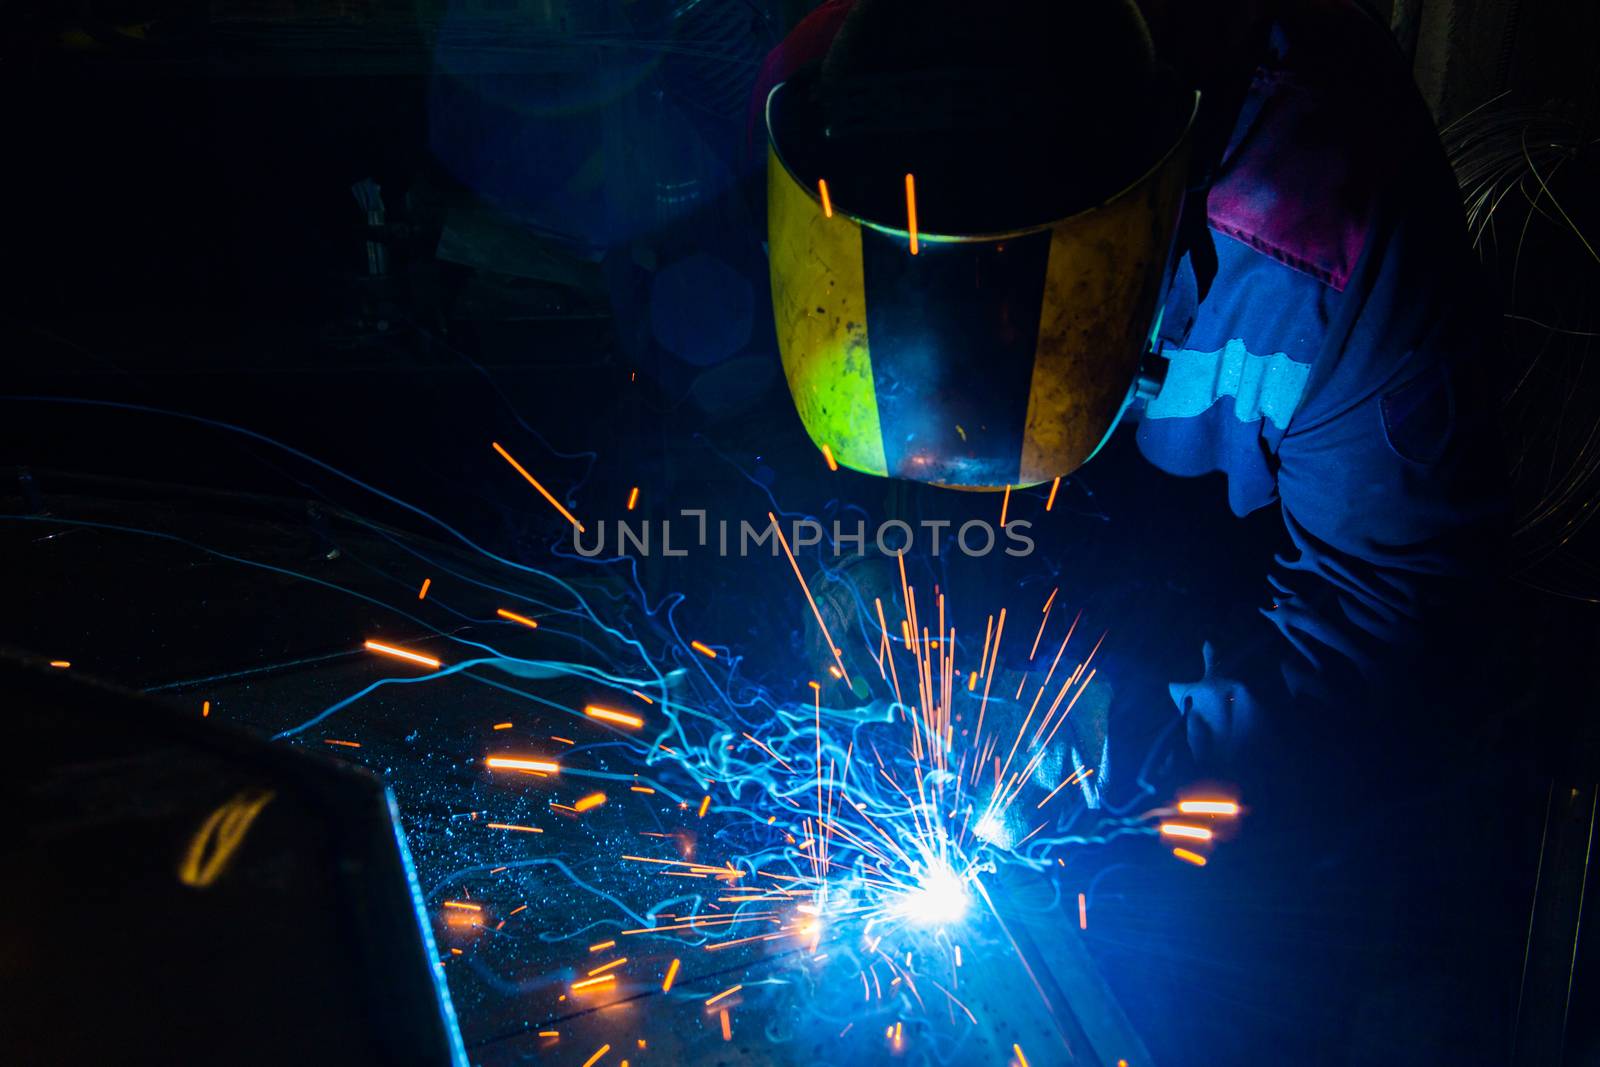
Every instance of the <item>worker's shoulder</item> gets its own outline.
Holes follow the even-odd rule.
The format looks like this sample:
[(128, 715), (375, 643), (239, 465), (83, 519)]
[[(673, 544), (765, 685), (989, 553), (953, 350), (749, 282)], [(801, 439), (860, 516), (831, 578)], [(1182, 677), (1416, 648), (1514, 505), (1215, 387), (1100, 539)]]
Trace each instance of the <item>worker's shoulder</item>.
[(1207, 200), (1210, 227), (1342, 292), (1379, 220), (1385, 200), (1399, 194), (1397, 179), (1429, 153), (1439, 154), (1436, 133), (1400, 53), (1385, 27), (1352, 0), (1289, 0), (1281, 5), (1264, 59), (1255, 71), (1245, 107)]
[(752, 90), (747, 113), (747, 152), (753, 152), (758, 145), (764, 145), (764, 137), (756, 136), (763, 127), (765, 105), (772, 90), (803, 67), (823, 58), (856, 0), (825, 0), (797, 24), (767, 55), (758, 71)]
[(792, 28), (786, 36), (769, 52), (758, 71), (752, 94), (752, 109), (764, 108), (767, 96), (774, 87), (807, 65), (822, 60), (857, 0), (825, 0)]

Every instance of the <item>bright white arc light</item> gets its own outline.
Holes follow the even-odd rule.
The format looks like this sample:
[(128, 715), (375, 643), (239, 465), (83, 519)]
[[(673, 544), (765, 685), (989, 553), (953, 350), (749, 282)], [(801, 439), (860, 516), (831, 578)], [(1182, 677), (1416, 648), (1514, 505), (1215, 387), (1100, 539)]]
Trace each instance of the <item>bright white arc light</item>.
[(991, 812), (983, 815), (973, 829), (973, 836), (1000, 849), (1009, 849), (1013, 845), (1014, 833), (1003, 819)]
[(909, 923), (921, 926), (941, 926), (953, 924), (963, 918), (970, 904), (970, 896), (965, 881), (947, 866), (940, 864), (927, 869), (919, 880), (916, 888), (905, 893), (897, 910)]

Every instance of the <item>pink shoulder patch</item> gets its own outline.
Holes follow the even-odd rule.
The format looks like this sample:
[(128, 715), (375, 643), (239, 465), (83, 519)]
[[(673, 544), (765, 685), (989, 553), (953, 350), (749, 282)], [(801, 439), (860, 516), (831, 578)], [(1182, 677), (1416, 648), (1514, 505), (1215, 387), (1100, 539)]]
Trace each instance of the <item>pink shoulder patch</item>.
[[(1416, 95), (1387, 34), (1364, 13), (1338, 0), (1315, 0), (1305, 5), (1284, 5), (1296, 14), (1281, 21), (1273, 33), (1273, 56), (1255, 75), (1246, 109), (1252, 113), (1247, 128), (1239, 129), (1207, 198), (1210, 227), (1343, 292), (1371, 232), (1379, 199), (1408, 154), (1403, 129), (1416, 114), (1407, 97)], [(1410, 135), (1434, 136), (1431, 125)]]
[(771, 90), (802, 67), (823, 58), (847, 15), (854, 6), (855, 0), (828, 0), (798, 23), (775, 49), (767, 56), (758, 73), (751, 97), (747, 122), (747, 149), (754, 155), (763, 139), (757, 134), (763, 127), (765, 105)]

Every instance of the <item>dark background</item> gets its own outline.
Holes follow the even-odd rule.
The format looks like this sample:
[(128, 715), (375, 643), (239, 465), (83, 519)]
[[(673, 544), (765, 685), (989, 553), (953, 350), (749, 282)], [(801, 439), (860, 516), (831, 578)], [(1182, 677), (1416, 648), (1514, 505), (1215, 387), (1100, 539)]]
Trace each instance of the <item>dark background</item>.
[[(105, 401), (197, 416), (273, 438), (424, 509), (513, 560), (546, 560), (565, 527), (488, 448), (499, 440), (585, 519), (616, 518), (635, 484), (646, 516), (705, 506), (718, 519), (760, 521), (769, 507), (833, 518), (997, 517), (999, 500), (827, 473), (788, 405), (771, 332), (746, 130), (747, 92), (759, 61), (807, 6), (778, 0), (535, 0), (422, 5), (341, 2), (8, 4), (5, 49), (4, 282), (0, 284), (0, 460), (9, 510), (35, 506), (22, 479), (76, 497), (163, 498), (176, 486), (344, 508), (435, 538), (436, 526), (262, 441), (170, 415), (55, 401)], [(1589, 519), (1600, 500), (1600, 390), (1593, 360), (1597, 321), (1595, 4), (1501, 0), (1399, 0), (1388, 13), (1459, 167), (1476, 234), (1507, 303), (1506, 452), (1518, 499), (1511, 607), (1486, 616), (1513, 676), (1501, 732), (1511, 796), (1533, 798), (1505, 848), (1508, 865), (1538, 861), (1545, 797), (1594, 788), (1600, 569)], [(1173, 480), (1144, 467), (1124, 433), (1043, 512), (1043, 492), (1017, 493), (1010, 514), (1035, 520), (1040, 552), (1023, 563), (920, 565), (969, 614), (1038, 604), (1053, 586), (1108, 638), (1106, 669), (1119, 691), (1118, 742), (1136, 754), (1167, 720), (1163, 681), (1198, 674), (1198, 644), (1217, 619), (1251, 606), (1279, 531), (1272, 515), (1233, 520), (1217, 479)], [(196, 602), (163, 580), (159, 561), (119, 548), (72, 574), (39, 569), (10, 551), (0, 644), (75, 660), (109, 679), (141, 688), (262, 661), (239, 650), (227, 628), (178, 631)], [(685, 628), (746, 645), (754, 674), (782, 672), (801, 647), (789, 576), (765, 563), (694, 558), (640, 564), (647, 597), (682, 593)], [(343, 640), (325, 614), (302, 629), (288, 600), (273, 620), (273, 654), (289, 659)], [(141, 594), (120, 628), (88, 628), (81, 604), (125, 587)], [(367, 178), (381, 187), (386, 214), (372, 226), (350, 189)], [(247, 595), (234, 593), (232, 621), (250, 627)], [(385, 271), (371, 271), (369, 241), (383, 247)]]

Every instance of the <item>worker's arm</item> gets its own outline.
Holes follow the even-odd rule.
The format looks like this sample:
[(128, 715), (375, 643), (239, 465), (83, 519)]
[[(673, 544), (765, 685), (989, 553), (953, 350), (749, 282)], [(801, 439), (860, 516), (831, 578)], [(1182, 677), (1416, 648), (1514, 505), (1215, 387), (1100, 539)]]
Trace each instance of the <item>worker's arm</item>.
[(1276, 483), (1290, 544), (1270, 574), (1270, 608), (1234, 633), (1217, 634), (1207, 654), (1205, 681), (1172, 687), (1198, 757), (1247, 774), (1278, 753), (1334, 748), (1357, 760), (1381, 761), (1421, 725), (1457, 713), (1445, 695), (1453, 674), (1475, 663), (1475, 649), (1493, 627), (1486, 612), (1503, 543), (1501, 478), (1488, 393), (1481, 383), (1494, 356), (1497, 333), (1451, 204), (1387, 211), (1388, 224), (1377, 228), (1330, 322), (1304, 397), (1276, 451)]

